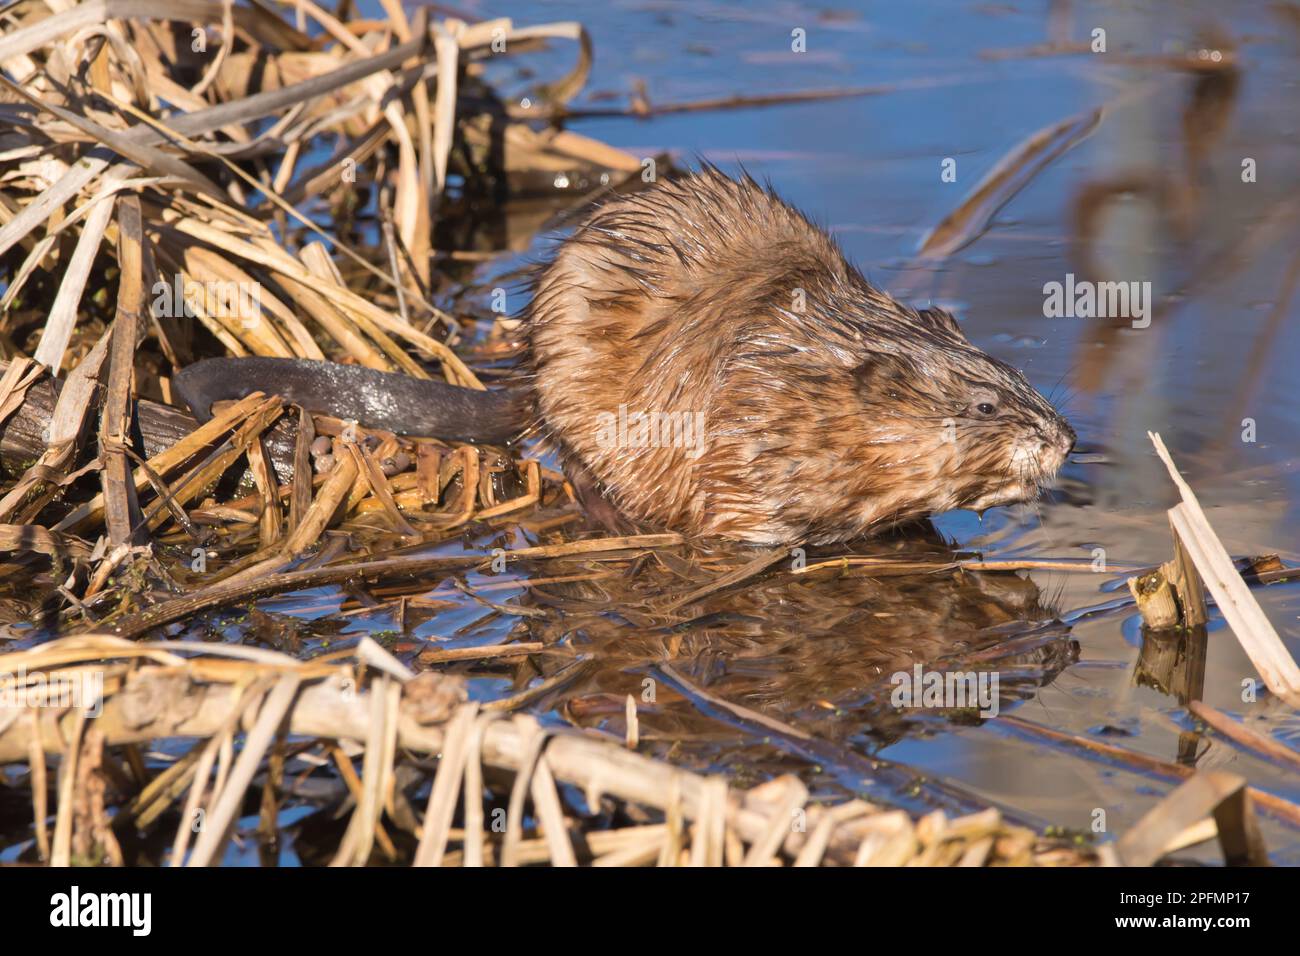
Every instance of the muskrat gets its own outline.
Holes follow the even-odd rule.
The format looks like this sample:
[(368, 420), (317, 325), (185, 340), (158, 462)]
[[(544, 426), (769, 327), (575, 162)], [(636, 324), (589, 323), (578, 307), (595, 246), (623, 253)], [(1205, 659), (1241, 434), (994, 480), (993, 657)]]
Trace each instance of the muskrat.
[(201, 418), (213, 401), (259, 391), (284, 394), (307, 408), (406, 434), (497, 442), (510, 433), (539, 435), (554, 449), (577, 486), (594, 489), (632, 522), (703, 536), (721, 536), (759, 543), (835, 543), (954, 508), (982, 509), (1032, 499), (1055, 474), (1075, 442), (1072, 428), (1017, 370), (970, 344), (952, 314), (938, 308), (912, 309), (873, 286), (844, 256), (830, 235), (747, 175), (737, 181), (709, 165), (700, 171), (603, 204), (584, 220), (537, 275), (526, 323), (531, 413), (525, 421), (518, 391), (478, 392), (357, 367), (283, 359), (217, 359), (192, 365), (177, 375), (177, 391)]

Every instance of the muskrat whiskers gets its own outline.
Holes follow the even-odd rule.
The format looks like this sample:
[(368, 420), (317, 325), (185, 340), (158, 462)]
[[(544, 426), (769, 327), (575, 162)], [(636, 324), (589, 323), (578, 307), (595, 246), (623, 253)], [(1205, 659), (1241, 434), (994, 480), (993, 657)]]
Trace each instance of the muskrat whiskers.
[(1071, 387), (1067, 387), (1059, 401), (1053, 401), (1049, 400), (1058, 413), (1064, 416), (1072, 402), (1078, 397), (1077, 389)]

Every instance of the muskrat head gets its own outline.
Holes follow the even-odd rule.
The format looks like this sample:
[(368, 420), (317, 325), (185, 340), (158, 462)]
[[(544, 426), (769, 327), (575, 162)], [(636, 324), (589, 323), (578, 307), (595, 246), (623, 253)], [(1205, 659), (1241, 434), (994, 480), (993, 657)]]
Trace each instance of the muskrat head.
[(990, 356), (967, 341), (951, 316), (932, 308), (918, 312), (884, 299), (859, 321), (821, 324), (817, 347), (767, 352), (765, 375), (733, 378), (727, 406), (744, 413), (728, 437), (736, 452), (723, 458), (731, 468), (722, 478), (737, 485), (736, 473), (760, 492), (755, 498), (768, 520), (751, 538), (829, 543), (958, 508), (981, 510), (1033, 499), (1060, 468), (1076, 437), (1071, 427), (1016, 369)]
[(879, 474), (907, 475), (915, 494), (893, 487), (884, 490), (894, 514), (905, 518), (957, 508), (977, 510), (1034, 499), (1057, 472), (1075, 443), (1075, 431), (1017, 369), (985, 353), (967, 341), (950, 315), (932, 308), (916, 314), (922, 323), (934, 323), (924, 347), (868, 353), (852, 373), (865, 422), (863, 438)]

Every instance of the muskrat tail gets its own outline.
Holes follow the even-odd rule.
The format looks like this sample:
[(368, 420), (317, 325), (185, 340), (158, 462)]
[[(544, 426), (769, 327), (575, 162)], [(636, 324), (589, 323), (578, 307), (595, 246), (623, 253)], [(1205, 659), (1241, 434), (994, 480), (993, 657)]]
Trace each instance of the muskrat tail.
[(514, 387), (484, 391), (352, 365), (297, 359), (264, 357), (210, 358), (178, 370), (172, 381), (173, 391), (202, 423), (211, 417), (211, 405), (216, 401), (239, 399), (255, 391), (278, 396), (313, 413), (325, 414), (398, 434), (501, 445), (515, 441), (528, 425), (530, 416), (527, 389)]

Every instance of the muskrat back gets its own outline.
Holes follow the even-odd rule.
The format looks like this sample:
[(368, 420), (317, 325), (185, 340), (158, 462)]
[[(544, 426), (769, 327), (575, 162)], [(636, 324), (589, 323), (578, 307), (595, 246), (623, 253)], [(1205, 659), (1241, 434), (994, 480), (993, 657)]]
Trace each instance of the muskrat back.
[(758, 542), (832, 542), (952, 508), (980, 509), (1033, 498), (1058, 469), (1074, 443), (1074, 431), (1019, 372), (970, 344), (953, 317), (940, 309), (912, 310), (871, 285), (824, 231), (748, 177), (736, 181), (709, 166), (700, 172), (606, 204), (589, 217), (562, 246), (537, 281), (528, 330), (539, 423), (569, 468), (594, 484), (624, 514), (642, 523)]

